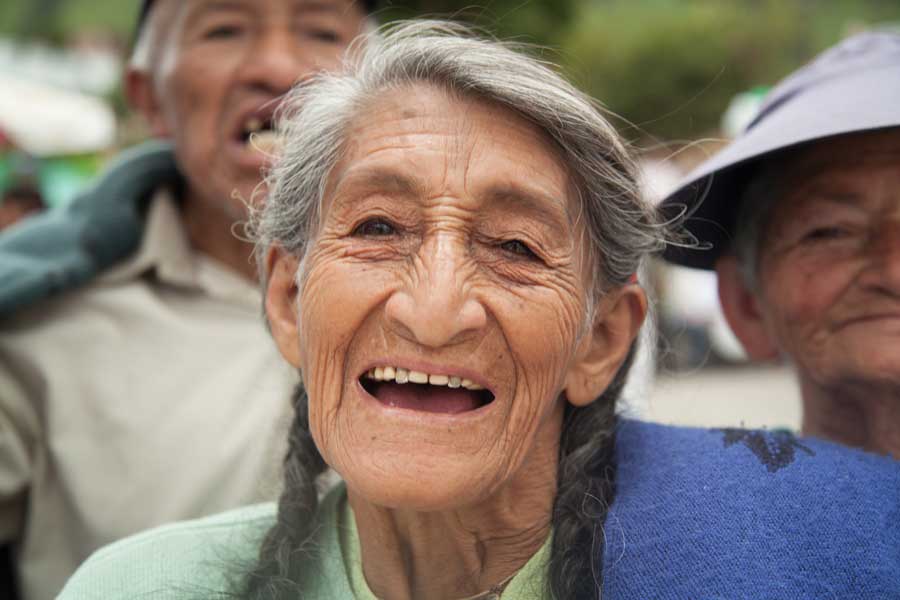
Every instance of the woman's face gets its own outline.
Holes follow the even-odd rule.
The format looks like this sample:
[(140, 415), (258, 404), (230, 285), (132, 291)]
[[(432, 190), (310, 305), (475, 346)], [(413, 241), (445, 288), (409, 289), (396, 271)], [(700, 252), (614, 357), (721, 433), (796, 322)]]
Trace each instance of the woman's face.
[[(355, 121), (344, 157), (330, 176), (319, 229), (310, 249), (299, 290), (277, 283), (283, 263), (290, 277), (297, 264), (291, 257), (271, 258), (273, 281), (267, 299), (275, 336), (286, 357), (300, 368), (310, 399), (310, 428), (324, 459), (343, 476), (352, 491), (381, 506), (438, 511), (478, 503), (518, 476), (539, 477), (553, 486), (564, 403), (561, 392), (570, 388), (582, 399), (588, 379), (593, 387), (587, 393), (597, 395), (609, 381), (586, 373), (584, 363), (604, 353), (618, 357), (619, 347), (585, 327), (587, 284), (582, 231), (575, 223), (568, 176), (554, 149), (537, 128), (507, 110), (421, 86), (387, 93)], [(293, 330), (272, 316), (281, 294), (299, 315)]]
[(900, 131), (889, 131), (850, 135), (818, 143), (797, 153), (784, 164), (784, 185), (788, 190), (776, 206), (760, 256), (760, 304), (765, 325), (776, 345), (795, 360), (803, 378), (827, 387), (862, 384), (895, 387), (900, 383), (900, 199)]

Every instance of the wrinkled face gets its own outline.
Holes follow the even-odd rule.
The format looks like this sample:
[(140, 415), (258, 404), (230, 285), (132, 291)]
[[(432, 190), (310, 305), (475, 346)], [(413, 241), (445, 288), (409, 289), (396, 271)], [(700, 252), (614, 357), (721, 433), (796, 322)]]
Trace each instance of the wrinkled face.
[(851, 383), (900, 384), (900, 131), (854, 135), (817, 144), (793, 157), (787, 165), (783, 189), (789, 190), (779, 200), (766, 233), (760, 255), (761, 306), (769, 330), (781, 349), (793, 358), (803, 375), (820, 384)]
[[(280, 99), (294, 83), (320, 70), (336, 68), (347, 45), (363, 29), (364, 11), (351, 0), (187, 0), (176, 2), (169, 0), (154, 10), (168, 11), (162, 17), (163, 39), (152, 69), (152, 87), (155, 98), (150, 119), (155, 135), (173, 138), (179, 163), (186, 175), (194, 196), (200, 201), (212, 203), (239, 218), (244, 214), (243, 200), (249, 199), (260, 178), (260, 168), (266, 163), (271, 137), (271, 119)], [(250, 133), (256, 133), (257, 143), (250, 139)]]
[(305, 277), (300, 287), (299, 363), (310, 398), (310, 429), (327, 462), (345, 478), (351, 490), (383, 506), (438, 510), (480, 501), (511, 479), (537, 453), (556, 463), (564, 399), (560, 399), (584, 329), (587, 287), (580, 232), (573, 224), (567, 173), (550, 144), (536, 128), (508, 111), (421, 86), (387, 93), (356, 121), (345, 156), (330, 177), (319, 231), (307, 258)]

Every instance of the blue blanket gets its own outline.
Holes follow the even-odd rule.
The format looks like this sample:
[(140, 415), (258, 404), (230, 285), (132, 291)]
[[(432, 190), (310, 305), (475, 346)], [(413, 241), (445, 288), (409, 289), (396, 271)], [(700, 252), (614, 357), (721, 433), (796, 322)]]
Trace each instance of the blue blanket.
[(748, 599), (760, 600), (895, 599), (900, 598), (900, 462), (813, 439), (799, 439), (786, 432), (677, 428), (623, 420), (617, 439), (617, 494), (606, 520), (603, 568), (603, 599), (678, 600)]

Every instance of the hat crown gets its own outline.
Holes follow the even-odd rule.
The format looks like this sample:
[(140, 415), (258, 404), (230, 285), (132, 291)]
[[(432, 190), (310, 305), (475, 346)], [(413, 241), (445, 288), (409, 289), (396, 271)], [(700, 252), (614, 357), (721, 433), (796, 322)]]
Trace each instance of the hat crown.
[(841, 77), (849, 73), (871, 70), (887, 66), (900, 64), (900, 32), (886, 31), (867, 31), (852, 36), (820, 54), (805, 66), (785, 78), (769, 93), (754, 119), (746, 126), (745, 131), (749, 131), (790, 99), (811, 89), (825, 81)]

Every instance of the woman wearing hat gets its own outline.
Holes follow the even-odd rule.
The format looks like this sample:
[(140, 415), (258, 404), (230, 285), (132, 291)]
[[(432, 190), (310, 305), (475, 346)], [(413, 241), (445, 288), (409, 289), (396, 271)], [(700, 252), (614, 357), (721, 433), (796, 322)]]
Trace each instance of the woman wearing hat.
[(770, 93), (754, 122), (729, 146), (700, 167), (664, 205), (673, 211), (688, 205), (686, 225), (700, 241), (712, 244), (705, 249), (671, 249), (667, 258), (684, 265), (718, 270), (720, 298), (728, 321), (753, 360), (787, 359), (796, 369), (804, 406), (803, 432), (900, 458), (900, 34), (885, 31), (859, 34), (842, 42), (784, 80)]

